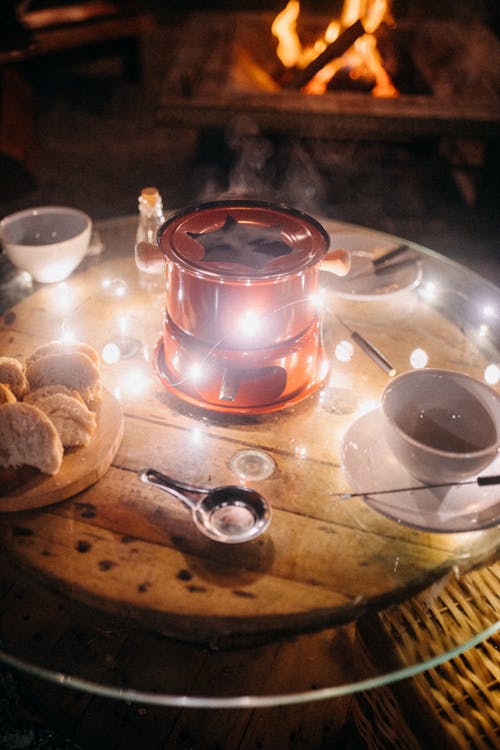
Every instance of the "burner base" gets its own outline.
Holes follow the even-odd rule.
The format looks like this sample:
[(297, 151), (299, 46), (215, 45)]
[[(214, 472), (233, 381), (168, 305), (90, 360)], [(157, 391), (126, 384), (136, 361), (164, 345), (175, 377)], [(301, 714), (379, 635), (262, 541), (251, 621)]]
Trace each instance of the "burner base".
[(158, 341), (154, 355), (154, 371), (165, 388), (186, 402), (211, 411), (245, 414), (260, 414), (273, 412), (294, 405), (309, 396), (323, 384), (328, 371), (328, 361), (322, 345), (320, 324), (317, 319), (299, 336), (278, 346), (263, 350), (222, 350), (200, 343), (177, 328), (171, 321), (166, 320), (164, 336)]

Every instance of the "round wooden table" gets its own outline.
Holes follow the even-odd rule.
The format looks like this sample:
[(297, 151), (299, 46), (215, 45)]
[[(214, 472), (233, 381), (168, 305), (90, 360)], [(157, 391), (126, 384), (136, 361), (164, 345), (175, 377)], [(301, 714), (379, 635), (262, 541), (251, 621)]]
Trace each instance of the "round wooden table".
[[(53, 339), (74, 338), (91, 344), (102, 354), (102, 382), (114, 416), (101, 415), (100, 431), (120, 412), (109, 464), (66, 498), (51, 494), (41, 506), (0, 513), (3, 589), (1, 632), (3, 655), (49, 679), (72, 681), (91, 691), (112, 683), (111, 695), (155, 701), (155, 690), (166, 701), (192, 701), (206, 690), (208, 705), (256, 691), (286, 696), (297, 691), (307, 701), (319, 686), (349, 693), (356, 681), (370, 676), (354, 665), (346, 647), (350, 622), (405, 600), (425, 588), (495, 559), (500, 544), (500, 489), (482, 514), (472, 487), (469, 500), (459, 499), (462, 522), (457, 528), (452, 510), (397, 515), (364, 497), (341, 498), (363, 479), (363, 467), (352, 463), (353, 445), (363, 459), (383, 440), (377, 413), (381, 392), (391, 377), (350, 334), (356, 330), (400, 372), (421, 365), (461, 370), (498, 386), (495, 374), (500, 364), (500, 290), (433, 252), (408, 243), (419, 260), (416, 280), (371, 294), (343, 293), (337, 279), (321, 276), (324, 344), (330, 361), (326, 384), (301, 402), (269, 414), (224, 414), (193, 406), (165, 389), (153, 372), (154, 351), (163, 329), (164, 291), (161, 280), (150, 283), (135, 268), (133, 250), (136, 219), (127, 217), (97, 224), (103, 252), (89, 257), (65, 283), (37, 286), (0, 317), (0, 354), (25, 359), (37, 346)], [(201, 536), (184, 506), (138, 480), (138, 471), (151, 466), (188, 483), (214, 486), (245, 483), (262, 493), (272, 505), (272, 522), (264, 535), (246, 544), (224, 545)], [(333, 241), (365, 257), (396, 246), (402, 240), (357, 227), (325, 220)], [(264, 479), (243, 479), (236, 466), (243, 451), (268, 468)], [(77, 647), (71, 634), (75, 627), (93, 627), (92, 643)], [(464, 633), (462, 647), (483, 633), (483, 627)], [(134, 654), (141, 655), (142, 668), (131, 668)], [(371, 465), (367, 480), (374, 480), (380, 467)], [(269, 678), (275, 659), (282, 671)], [(17, 284), (29, 283), (22, 274), (15, 277)], [(198, 679), (203, 669), (212, 678)]]

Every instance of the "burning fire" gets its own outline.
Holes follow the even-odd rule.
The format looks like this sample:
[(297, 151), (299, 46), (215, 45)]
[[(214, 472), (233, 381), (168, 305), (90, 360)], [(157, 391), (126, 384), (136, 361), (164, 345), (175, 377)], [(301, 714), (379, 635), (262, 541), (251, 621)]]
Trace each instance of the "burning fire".
[(306, 93), (315, 94), (323, 94), (329, 83), (338, 71), (345, 68), (349, 69), (351, 78), (369, 77), (374, 80), (372, 95), (379, 97), (394, 97), (399, 94), (383, 65), (383, 61), (378, 49), (374, 33), (383, 21), (393, 23), (388, 6), (389, 0), (344, 0), (340, 18), (330, 22), (321, 38), (317, 39), (314, 44), (308, 47), (303, 47), (297, 31), (297, 23), (300, 12), (300, 0), (289, 0), (288, 4), (274, 19), (271, 29), (273, 34), (278, 39), (277, 55), (285, 67), (291, 69), (304, 69), (320, 55), (347, 29), (357, 21), (361, 21), (365, 33), (358, 37), (345, 53), (330, 61), (319, 70), (303, 88)]

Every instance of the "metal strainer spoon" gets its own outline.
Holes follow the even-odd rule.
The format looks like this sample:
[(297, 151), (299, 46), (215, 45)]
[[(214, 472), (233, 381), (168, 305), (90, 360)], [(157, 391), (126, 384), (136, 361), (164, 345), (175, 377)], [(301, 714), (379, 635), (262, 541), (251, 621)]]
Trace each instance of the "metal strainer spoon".
[[(251, 540), (263, 533), (269, 525), (271, 517), (271, 510), (265, 498), (255, 491), (247, 487), (230, 485), (213, 488), (204, 487), (188, 484), (169, 477), (152, 468), (144, 468), (138, 474), (139, 479), (144, 482), (168, 493), (180, 501), (191, 513), (193, 521), (199, 531), (211, 539), (223, 543), (241, 543)], [(196, 501), (184, 493), (206, 494), (203, 498)]]

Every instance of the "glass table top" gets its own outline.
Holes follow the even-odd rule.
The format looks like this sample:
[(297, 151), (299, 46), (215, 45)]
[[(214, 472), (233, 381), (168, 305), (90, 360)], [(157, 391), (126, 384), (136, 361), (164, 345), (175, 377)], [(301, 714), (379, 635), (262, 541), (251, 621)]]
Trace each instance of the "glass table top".
[[(421, 367), (449, 368), (473, 375), (500, 390), (500, 289), (427, 248), (379, 232), (323, 219), (333, 245), (352, 253), (352, 272), (345, 280), (321, 271), (317, 308), (326, 363), (321, 382), (304, 396), (272, 411), (233, 413), (200, 405), (167, 383), (157, 362), (164, 332), (165, 281), (138, 273), (134, 263), (135, 216), (97, 223), (94, 251), (64, 283), (37, 285), (24, 273), (11, 271), (2, 288), (0, 354), (25, 360), (36, 347), (53, 339), (86, 341), (100, 353), (103, 397), (98, 416), (99, 450), (65, 455), (61, 477), (11, 489), (5, 482), (1, 497), (0, 657), (4, 662), (48, 680), (90, 692), (139, 702), (194, 707), (249, 707), (313, 701), (364, 690), (429, 669), (493, 636), (500, 626), (495, 605), (486, 608), (472, 569), (494, 563), (499, 549), (500, 490), (494, 487), (452, 488), (443, 496), (424, 489), (417, 498), (398, 491), (384, 498), (374, 490), (409, 486), (385, 445), (380, 424), (380, 395), (394, 374)], [(202, 536), (182, 503), (139, 481), (138, 471), (152, 467), (185, 483), (207, 487), (242, 484), (260, 492), (271, 505), (271, 523), (263, 535), (241, 545), (224, 545)], [(472, 575), (467, 604), (471, 611), (425, 648), (395, 654), (389, 640), (373, 662), (360, 657), (358, 623), (375, 623), (423, 593)], [(371, 272), (373, 256), (405, 243), (416, 260), (379, 275)], [(435, 594), (429, 604), (429, 618), (445, 616)], [(498, 458), (484, 473), (499, 473)]]

